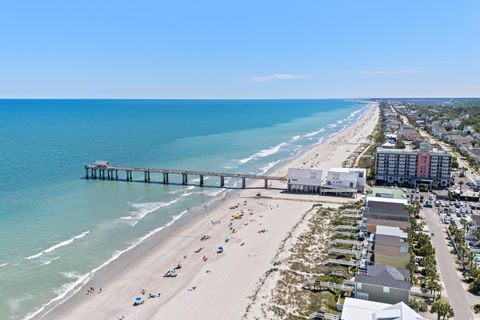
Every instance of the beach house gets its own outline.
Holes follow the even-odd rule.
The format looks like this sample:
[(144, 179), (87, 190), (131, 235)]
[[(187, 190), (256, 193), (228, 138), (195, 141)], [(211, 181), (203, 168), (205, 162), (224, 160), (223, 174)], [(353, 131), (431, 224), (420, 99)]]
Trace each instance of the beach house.
[(347, 297), (344, 303), (340, 320), (423, 320), (425, 319), (413, 310), (406, 304), (403, 301), (395, 304), (390, 304), (364, 300)]
[(374, 253), (373, 257), (376, 264), (380, 264), (389, 265), (398, 268), (406, 268), (409, 262), (410, 256), (409, 256), (407, 236), (409, 235), (396, 227), (378, 225), (376, 229), (373, 248)]
[(392, 266), (379, 264), (368, 267), (367, 274), (357, 274), (355, 277), (355, 285), (354, 294), (355, 298), (392, 304), (400, 302), (408, 303), (410, 298), (410, 287), (409, 272), (404, 269), (396, 268)]
[(397, 227), (407, 233), (410, 229), (410, 222), (409, 213), (405, 207), (407, 203), (407, 199), (401, 199), (367, 196), (366, 204), (364, 208), (364, 222), (367, 227), (367, 231), (371, 233), (376, 233), (378, 226)]

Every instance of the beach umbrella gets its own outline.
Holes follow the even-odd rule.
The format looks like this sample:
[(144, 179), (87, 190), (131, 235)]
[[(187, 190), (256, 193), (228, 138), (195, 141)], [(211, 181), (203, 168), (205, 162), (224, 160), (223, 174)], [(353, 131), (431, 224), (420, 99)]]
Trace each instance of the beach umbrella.
[(141, 297), (136, 297), (135, 300), (136, 303), (141, 303), (143, 300), (143, 298)]

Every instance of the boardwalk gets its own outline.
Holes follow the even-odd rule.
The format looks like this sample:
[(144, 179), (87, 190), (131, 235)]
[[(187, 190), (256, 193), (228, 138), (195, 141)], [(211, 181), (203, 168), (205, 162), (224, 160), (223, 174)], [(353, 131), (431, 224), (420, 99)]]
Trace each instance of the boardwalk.
[(268, 189), (268, 183), (273, 180), (280, 181), (286, 181), (285, 177), (262, 175), (235, 173), (226, 173), (206, 171), (185, 170), (137, 167), (121, 166), (109, 164), (107, 161), (97, 161), (97, 163), (85, 165), (85, 179), (119, 180), (119, 172), (125, 172), (125, 181), (133, 181), (133, 172), (140, 173), (143, 175), (143, 181), (147, 183), (151, 181), (151, 174), (161, 174), (162, 178), (161, 182), (165, 184), (169, 183), (169, 174), (181, 175), (183, 185), (188, 184), (188, 176), (199, 176), (199, 185), (204, 186), (204, 176), (220, 177), (220, 187), (224, 187), (224, 182), (225, 178), (232, 178), (241, 179), (242, 184), (242, 188), (246, 188), (246, 179), (255, 180), (264, 180), (264, 187)]

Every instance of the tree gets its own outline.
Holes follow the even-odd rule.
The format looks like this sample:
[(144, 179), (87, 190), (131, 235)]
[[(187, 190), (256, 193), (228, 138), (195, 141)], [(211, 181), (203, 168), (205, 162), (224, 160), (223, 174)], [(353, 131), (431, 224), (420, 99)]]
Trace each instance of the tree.
[(435, 299), (437, 295), (437, 292), (440, 293), (442, 288), (439, 282), (433, 279), (429, 280), (428, 280), (426, 284), (426, 288), (431, 292), (433, 293)]
[(409, 302), (409, 306), (415, 311), (418, 312), (424, 312), (428, 311), (428, 307), (425, 301), (420, 299), (415, 298), (411, 298)]
[(469, 286), (469, 290), (474, 294), (479, 294), (480, 292), (480, 276), (474, 274), (473, 276), (473, 280), (470, 284)]
[(399, 140), (401, 139), (397, 140), (396, 145), (396, 149), (405, 149), (406, 147), (405, 143), (401, 140)]
[(431, 312), (433, 313), (437, 313), (437, 320), (442, 320), (454, 317), (454, 313), (453, 309), (449, 304), (449, 303), (443, 300), (437, 300), (432, 304), (431, 308)]
[(480, 304), (475, 304), (474, 306), (474, 310), (475, 314), (476, 314), (480, 313)]
[(459, 164), (457, 159), (454, 155), (452, 158), (452, 168), (458, 168), (459, 166)]

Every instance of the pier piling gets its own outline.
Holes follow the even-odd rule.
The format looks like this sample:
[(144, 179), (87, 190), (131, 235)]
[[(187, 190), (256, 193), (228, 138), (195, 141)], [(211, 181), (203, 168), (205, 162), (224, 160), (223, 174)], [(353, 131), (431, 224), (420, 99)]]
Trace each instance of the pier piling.
[(182, 175), (182, 185), (186, 185), (188, 182), (188, 175), (184, 173)]
[(161, 173), (163, 176), (163, 184), (169, 184), (169, 173), (181, 175), (182, 179), (182, 185), (188, 185), (188, 175), (199, 176), (199, 185), (204, 187), (205, 176), (218, 177), (220, 178), (220, 187), (225, 187), (225, 178), (241, 179), (241, 189), (246, 188), (246, 179), (251, 179), (264, 180), (264, 187), (268, 188), (269, 179), (270, 180), (286, 181), (284, 177), (236, 173), (225, 173), (202, 171), (169, 169), (147, 168), (120, 166), (115, 166), (111, 165), (106, 161), (98, 161), (96, 164), (85, 165), (85, 179), (86, 179), (119, 180), (118, 171), (125, 171), (126, 181), (133, 181), (133, 172), (143, 172), (144, 176), (144, 182), (147, 183), (151, 181), (150, 172)]

